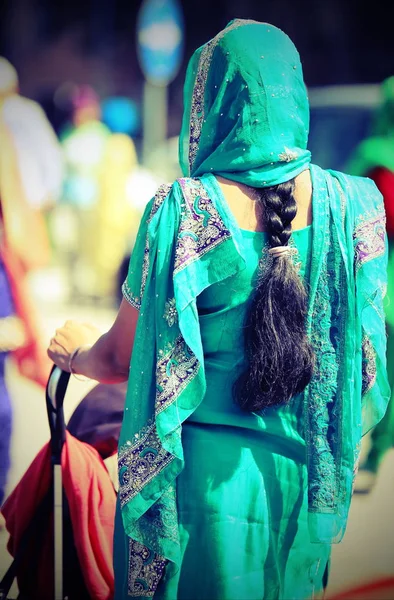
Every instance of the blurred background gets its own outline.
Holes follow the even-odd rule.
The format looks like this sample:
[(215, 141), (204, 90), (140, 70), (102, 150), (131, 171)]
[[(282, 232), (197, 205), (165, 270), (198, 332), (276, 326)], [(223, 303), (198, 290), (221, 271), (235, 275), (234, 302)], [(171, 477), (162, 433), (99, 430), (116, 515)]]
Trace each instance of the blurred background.
[[(187, 62), (194, 50), (216, 34), (234, 17), (271, 22), (289, 34), (300, 52), (311, 105), (310, 148), (314, 162), (323, 167), (346, 170), (356, 148), (371, 132), (376, 114), (382, 103), (382, 82), (394, 74), (394, 51), (393, 30), (386, 3), (352, 0), (201, 0), (197, 3), (186, 0), (69, 0), (61, 3), (48, 0), (2, 0), (0, 18), (0, 56), (7, 60), (0, 67), (0, 104), (4, 129), (0, 152), (4, 157), (1, 177), (9, 179), (9, 190), (18, 185), (19, 204), (13, 199), (11, 213), (23, 215), (15, 239), (23, 258), (13, 277), (24, 285), (15, 292), (29, 302), (21, 312), (30, 321), (29, 330), (37, 345), (33, 352), (42, 352), (56, 328), (69, 318), (91, 322), (105, 330), (110, 326), (120, 300), (120, 290), (143, 210), (159, 184), (180, 176), (177, 160), (177, 138), (181, 125), (183, 83)], [(391, 512), (394, 490), (394, 461), (392, 449), (385, 456), (373, 492), (355, 498), (349, 532), (343, 544), (334, 550), (331, 590), (376, 574), (394, 574), (394, 519)], [(12, 406), (11, 468), (7, 475), (7, 496), (48, 436), (42, 386), (28, 359), (12, 354), (5, 364), (5, 379)], [(66, 405), (67, 418), (92, 384), (71, 382)], [(7, 224), (7, 203), (2, 194), (2, 217)], [(12, 165), (6, 150), (8, 142), (13, 149)], [(4, 551), (0, 574), (8, 559)]]

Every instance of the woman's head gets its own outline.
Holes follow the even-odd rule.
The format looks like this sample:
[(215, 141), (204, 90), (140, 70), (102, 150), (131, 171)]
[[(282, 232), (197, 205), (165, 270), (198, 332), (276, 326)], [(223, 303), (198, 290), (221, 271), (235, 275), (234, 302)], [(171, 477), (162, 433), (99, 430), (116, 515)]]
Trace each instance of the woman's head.
[(18, 77), (17, 73), (15, 69), (8, 60), (0, 56), (0, 98), (5, 97), (18, 91)]
[(290, 179), (306, 168), (310, 160), (310, 154), (306, 148), (309, 128), (309, 106), (298, 52), (288, 36), (272, 25), (253, 21), (237, 20), (232, 22), (214, 38), (195, 52), (189, 64), (185, 85), (185, 108), (180, 143), (180, 161), (184, 173), (198, 176), (205, 172), (212, 172), (255, 187), (264, 187), (277, 184)]

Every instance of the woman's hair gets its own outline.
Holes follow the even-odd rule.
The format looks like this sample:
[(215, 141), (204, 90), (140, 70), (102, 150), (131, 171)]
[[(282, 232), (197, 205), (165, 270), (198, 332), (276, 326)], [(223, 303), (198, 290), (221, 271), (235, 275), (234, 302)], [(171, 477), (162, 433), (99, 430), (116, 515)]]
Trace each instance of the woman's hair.
[[(286, 403), (296, 394), (302, 392), (311, 380), (314, 364), (314, 355), (306, 333), (307, 294), (290, 255), (288, 253), (271, 259), (267, 268), (260, 275), (246, 319), (245, 328), (245, 350), (248, 367), (235, 383), (234, 390), (237, 403), (246, 411), (260, 411), (266, 407)], [(294, 194), (295, 183), (293, 179), (284, 183), (261, 190), (260, 200), (262, 204), (265, 227), (268, 234), (270, 247), (283, 246), (288, 245), (292, 230), (291, 223), (298, 211)]]

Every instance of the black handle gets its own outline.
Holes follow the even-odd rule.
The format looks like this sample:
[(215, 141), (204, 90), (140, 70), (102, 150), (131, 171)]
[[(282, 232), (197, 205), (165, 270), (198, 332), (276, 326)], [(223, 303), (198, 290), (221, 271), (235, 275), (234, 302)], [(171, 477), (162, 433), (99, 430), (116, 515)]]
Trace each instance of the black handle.
[(70, 373), (63, 371), (58, 367), (54, 365), (49, 376), (46, 388), (46, 401), (49, 425), (50, 426), (51, 438), (52, 460), (54, 464), (60, 464), (61, 454), (62, 448), (65, 440), (66, 430), (63, 407), (64, 400), (70, 376)]

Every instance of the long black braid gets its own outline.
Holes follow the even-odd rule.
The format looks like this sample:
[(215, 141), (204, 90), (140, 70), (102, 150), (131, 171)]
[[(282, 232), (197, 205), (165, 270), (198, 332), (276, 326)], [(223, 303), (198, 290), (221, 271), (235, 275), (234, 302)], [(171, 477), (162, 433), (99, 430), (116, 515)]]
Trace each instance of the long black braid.
[[(259, 278), (246, 319), (245, 328), (245, 349), (248, 367), (235, 383), (234, 391), (237, 402), (244, 410), (257, 412), (267, 407), (289, 402), (292, 397), (304, 390), (310, 381), (314, 366), (314, 357), (311, 345), (306, 334), (307, 293), (289, 254), (272, 258), (270, 267)], [(295, 183), (294, 179), (287, 182), (261, 190), (260, 200), (263, 205), (264, 221), (271, 247), (284, 246), (288, 245), (292, 230), (291, 224), (298, 210), (294, 194)]]

